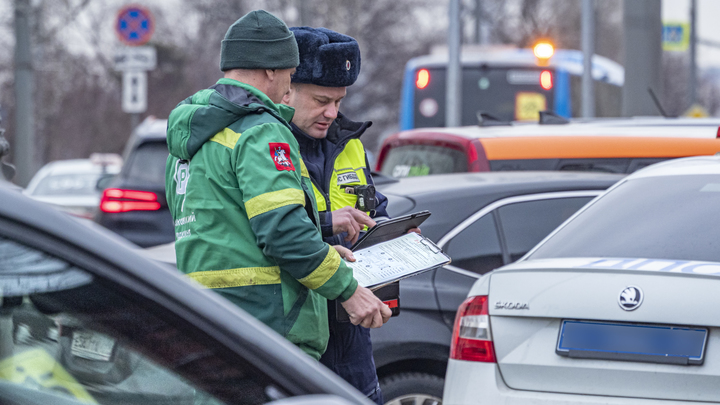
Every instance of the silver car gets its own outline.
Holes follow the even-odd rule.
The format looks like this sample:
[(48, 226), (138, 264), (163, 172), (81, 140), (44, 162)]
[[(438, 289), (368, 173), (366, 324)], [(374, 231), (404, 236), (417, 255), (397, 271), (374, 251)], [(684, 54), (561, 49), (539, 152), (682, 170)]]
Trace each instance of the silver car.
[(123, 160), (119, 155), (111, 154), (93, 154), (90, 159), (83, 159), (61, 160), (48, 163), (36, 173), (23, 193), (31, 198), (48, 204), (60, 210), (82, 218), (92, 218), (99, 206), (101, 190), (97, 189), (96, 185), (103, 176), (109, 176), (119, 174)]
[(720, 318), (716, 311), (720, 298), (720, 157), (698, 157), (665, 162), (644, 169), (627, 177), (579, 211), (520, 260), (488, 274), (477, 281), (457, 313), (444, 393), (444, 404), (589, 404), (702, 403), (720, 403)]

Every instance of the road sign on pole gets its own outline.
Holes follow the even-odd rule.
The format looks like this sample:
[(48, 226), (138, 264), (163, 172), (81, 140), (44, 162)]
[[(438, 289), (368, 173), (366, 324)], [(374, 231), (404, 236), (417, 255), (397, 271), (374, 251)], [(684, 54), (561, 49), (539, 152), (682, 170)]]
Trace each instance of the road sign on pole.
[(114, 57), (114, 64), (115, 70), (121, 71), (134, 70), (141, 70), (145, 71), (150, 70), (154, 70), (156, 66), (156, 51), (154, 47), (150, 46), (131, 46), (118, 48), (115, 52)]
[(680, 22), (664, 22), (662, 30), (662, 42), (663, 50), (668, 51), (687, 51), (690, 40), (690, 26), (688, 23)]
[(117, 15), (115, 27), (118, 38), (124, 43), (131, 46), (138, 46), (147, 43), (153, 35), (155, 26), (153, 16), (147, 8), (137, 5), (129, 5), (120, 9)]
[(123, 111), (127, 113), (144, 113), (147, 109), (147, 73), (144, 71), (123, 71), (123, 84), (122, 107)]

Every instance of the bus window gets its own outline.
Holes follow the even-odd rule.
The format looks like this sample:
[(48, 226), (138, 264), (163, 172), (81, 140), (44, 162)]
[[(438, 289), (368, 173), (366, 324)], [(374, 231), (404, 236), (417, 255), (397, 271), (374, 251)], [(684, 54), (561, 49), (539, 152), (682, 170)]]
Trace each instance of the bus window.
[(468, 172), (467, 159), (466, 155), (462, 151), (441, 146), (416, 144), (414, 145), (399, 146), (390, 149), (384, 161), (380, 172), (385, 175), (395, 177), (409, 177), (459, 172)]

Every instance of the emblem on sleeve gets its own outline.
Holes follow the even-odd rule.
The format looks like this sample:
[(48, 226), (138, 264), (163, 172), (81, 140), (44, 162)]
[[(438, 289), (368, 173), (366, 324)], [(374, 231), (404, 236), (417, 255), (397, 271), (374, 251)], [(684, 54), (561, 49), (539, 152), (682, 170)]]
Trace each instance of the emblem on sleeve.
[(187, 161), (181, 160), (177, 160), (175, 167), (175, 173), (173, 178), (176, 183), (176, 194), (181, 195), (185, 195), (188, 181), (189, 177), (189, 166)]
[(269, 143), (270, 153), (277, 170), (295, 171), (294, 165), (290, 159), (290, 149), (288, 143)]

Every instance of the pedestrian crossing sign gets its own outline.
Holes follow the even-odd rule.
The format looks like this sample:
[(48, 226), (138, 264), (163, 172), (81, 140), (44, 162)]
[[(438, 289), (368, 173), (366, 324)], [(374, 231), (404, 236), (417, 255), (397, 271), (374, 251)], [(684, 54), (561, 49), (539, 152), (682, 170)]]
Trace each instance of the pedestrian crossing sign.
[(662, 39), (663, 51), (687, 51), (689, 45), (690, 29), (690, 24), (685, 22), (663, 22)]

